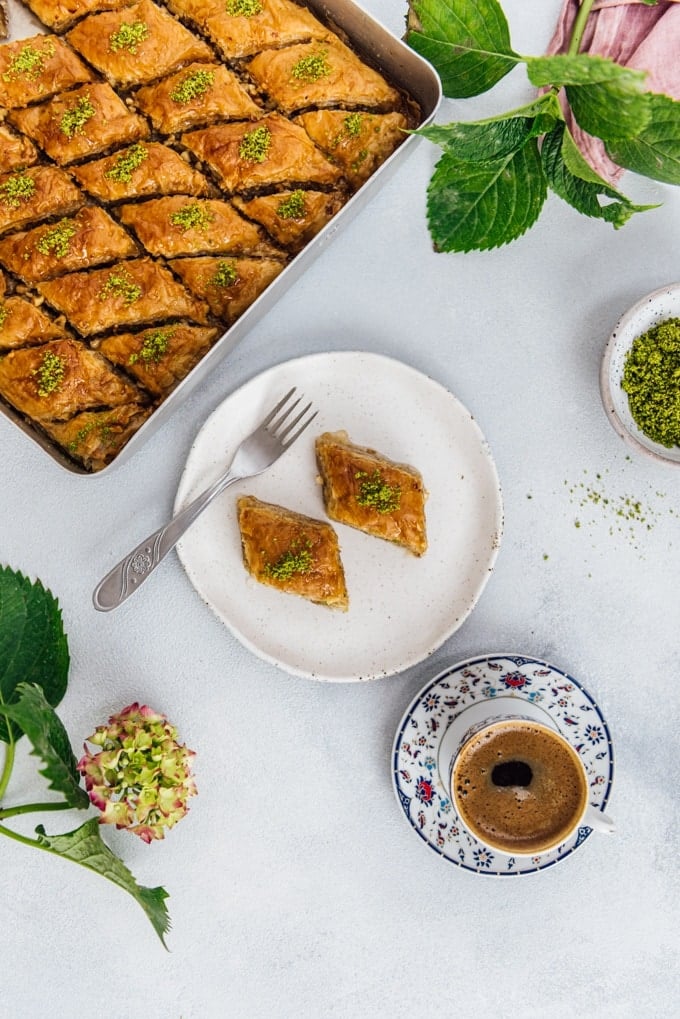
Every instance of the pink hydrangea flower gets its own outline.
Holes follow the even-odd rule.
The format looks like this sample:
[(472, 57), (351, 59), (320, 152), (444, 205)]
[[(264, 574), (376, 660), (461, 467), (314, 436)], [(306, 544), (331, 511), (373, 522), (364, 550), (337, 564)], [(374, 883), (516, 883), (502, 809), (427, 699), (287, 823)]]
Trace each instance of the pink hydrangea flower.
[[(165, 829), (174, 826), (188, 811), (187, 799), (197, 792), (191, 771), (194, 752), (177, 742), (177, 731), (165, 716), (135, 702), (110, 718), (108, 724), (97, 727), (84, 746), (85, 754), (78, 763), (78, 770), (84, 776), (86, 788), (91, 801), (101, 812), (100, 823), (111, 823), (135, 833), (147, 843), (164, 837)], [(87, 742), (100, 750), (91, 752), (87, 746)]]

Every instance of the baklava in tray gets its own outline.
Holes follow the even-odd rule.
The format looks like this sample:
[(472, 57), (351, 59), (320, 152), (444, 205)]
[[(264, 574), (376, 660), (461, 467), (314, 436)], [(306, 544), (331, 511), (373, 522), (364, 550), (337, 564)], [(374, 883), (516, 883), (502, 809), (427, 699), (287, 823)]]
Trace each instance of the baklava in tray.
[[(101, 470), (114, 460), (142, 425), (161, 422), (171, 402), (169, 395), (191, 374), (193, 386), (207, 372), (216, 344), (225, 352), (244, 331), (239, 325), (265, 309), (260, 297), (304, 251), (424, 118), (404, 84), (404, 63), (421, 74), (419, 89), (435, 111), (439, 96), (420, 60), (345, 0), (320, 7), (283, 0), (25, 0), (47, 31), (0, 45), (0, 264), (6, 278), (0, 309), (0, 398), (32, 426), (39, 442), (63, 464), (80, 473)], [(386, 77), (376, 55), (391, 68)]]

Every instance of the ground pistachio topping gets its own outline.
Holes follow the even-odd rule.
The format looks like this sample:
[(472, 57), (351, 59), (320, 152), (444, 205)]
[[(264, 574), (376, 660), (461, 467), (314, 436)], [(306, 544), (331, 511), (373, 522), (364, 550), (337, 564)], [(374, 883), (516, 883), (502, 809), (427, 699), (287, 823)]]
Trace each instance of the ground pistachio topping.
[(305, 194), (303, 190), (298, 189), (291, 193), (277, 205), (276, 214), (283, 219), (300, 219), (304, 217), (306, 213), (306, 205)]
[(120, 27), (109, 36), (109, 47), (112, 52), (116, 52), (122, 49), (124, 49), (133, 54), (136, 54), (138, 46), (145, 41), (149, 34), (149, 29), (147, 24), (142, 21), (138, 20), (130, 23), (122, 23)]
[(39, 49), (29, 44), (24, 45), (12, 59), (2, 77), (5, 82), (10, 82), (20, 78), (35, 80), (43, 73), (45, 61), (54, 55), (55, 47), (52, 39), (46, 39)]
[(244, 134), (239, 147), (239, 156), (245, 160), (254, 163), (261, 163), (265, 161), (268, 155), (271, 144), (272, 138), (269, 128), (265, 125), (261, 125), (256, 128)]
[(384, 481), (379, 470), (375, 469), (373, 473), (369, 475), (367, 471), (357, 471), (354, 478), (359, 482), (356, 500), (359, 505), (376, 509), (380, 513), (391, 513), (399, 508), (401, 496), (401, 487), (391, 485)]
[(328, 50), (322, 49), (316, 53), (303, 57), (294, 64), (291, 70), (291, 77), (303, 83), (311, 83), (329, 75), (331, 71), (331, 67), (328, 63), (327, 58)]
[(100, 418), (98, 417), (91, 420), (79, 429), (67, 446), (68, 452), (75, 452), (85, 441), (93, 431), (98, 431), (100, 440), (105, 445), (110, 445), (113, 439), (113, 433), (107, 422), (107, 418)]
[(225, 8), (228, 15), (235, 16), (251, 17), (262, 12), (263, 6), (260, 0), (226, 0)]
[(194, 100), (202, 97), (214, 84), (214, 72), (203, 69), (198, 69), (184, 77), (175, 87), (170, 94), (170, 98), (174, 101), (181, 104), (186, 104)]
[(184, 232), (189, 229), (197, 229), (205, 232), (214, 218), (211, 212), (205, 205), (196, 201), (188, 203), (169, 215), (169, 220), (172, 225), (177, 227)]
[(99, 294), (99, 299), (104, 300), (110, 297), (119, 297), (128, 305), (132, 304), (142, 296), (142, 288), (134, 282), (130, 272), (124, 267), (112, 271)]
[(8, 178), (0, 187), (0, 201), (12, 208), (16, 209), (20, 207), (21, 202), (27, 202), (33, 197), (36, 187), (34, 179), (24, 173), (17, 173)]
[(3, 327), (9, 315), (10, 311), (7, 307), (6, 303), (3, 300), (0, 304), (0, 328)]
[(136, 143), (125, 151), (118, 155), (114, 163), (109, 169), (104, 172), (104, 176), (109, 179), (122, 183), (128, 183), (131, 181), (133, 172), (148, 158), (148, 152), (144, 145), (140, 143)]
[(288, 550), (281, 555), (275, 562), (267, 562), (264, 568), (266, 575), (280, 581), (287, 580), (298, 574), (303, 574), (309, 572), (313, 565), (313, 557), (311, 549), (311, 542), (304, 536), (293, 541)]
[(209, 282), (209, 285), (221, 288), (227, 288), (235, 284), (238, 279), (238, 274), (235, 262), (223, 260), (220, 261), (216, 270)]
[(361, 131), (364, 118), (363, 114), (355, 112), (345, 116), (343, 123), (343, 132), (351, 137), (355, 137), (359, 135)]
[(138, 352), (131, 354), (128, 360), (128, 364), (132, 365), (141, 360), (147, 364), (152, 363), (156, 364), (160, 362), (166, 353), (170, 342), (175, 333), (175, 328), (159, 328), (145, 334), (142, 344)]
[(62, 258), (68, 253), (71, 241), (77, 230), (75, 223), (68, 219), (62, 219), (60, 222), (47, 229), (36, 243), (36, 249), (45, 256), (53, 256), (58, 259)]
[(626, 356), (621, 384), (628, 397), (630, 412), (641, 431), (654, 441), (666, 447), (680, 446), (680, 318), (671, 318), (658, 324), (634, 340)]
[(78, 98), (76, 103), (69, 107), (62, 116), (59, 125), (61, 132), (71, 139), (76, 134), (83, 133), (84, 126), (91, 118), (95, 116), (96, 111), (88, 95), (84, 95)]
[(41, 364), (31, 373), (37, 376), (38, 386), (38, 396), (45, 397), (58, 390), (63, 382), (66, 369), (66, 365), (63, 358), (51, 351), (47, 351), (43, 356)]

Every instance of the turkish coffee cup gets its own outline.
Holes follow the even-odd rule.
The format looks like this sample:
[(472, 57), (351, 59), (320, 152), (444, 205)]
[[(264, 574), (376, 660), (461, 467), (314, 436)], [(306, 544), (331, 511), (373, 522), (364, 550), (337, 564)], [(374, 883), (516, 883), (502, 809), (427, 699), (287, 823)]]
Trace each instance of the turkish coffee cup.
[(608, 833), (615, 831), (610, 818), (589, 802), (589, 781), (582, 759), (548, 714), (530, 702), (518, 703), (516, 698), (499, 697), (469, 707), (453, 720), (442, 739), (439, 755), (439, 769), (461, 822), (478, 841), (493, 851), (511, 856), (524, 855), (534, 856), (555, 849), (573, 837), (582, 826)]

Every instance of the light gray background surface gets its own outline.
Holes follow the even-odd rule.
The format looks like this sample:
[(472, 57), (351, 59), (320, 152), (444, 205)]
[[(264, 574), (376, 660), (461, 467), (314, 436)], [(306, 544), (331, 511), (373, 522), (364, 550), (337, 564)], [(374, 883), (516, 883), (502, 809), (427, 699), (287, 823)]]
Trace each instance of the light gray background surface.
[[(149, 846), (124, 833), (107, 834), (143, 885), (165, 884), (174, 927), (166, 954), (136, 904), (117, 888), (79, 868), (5, 840), (0, 844), (0, 1015), (18, 1019), (93, 1015), (185, 1019), (359, 1019), (400, 1015), (664, 1017), (678, 1014), (678, 575), (680, 568), (680, 472), (631, 456), (605, 420), (596, 381), (604, 342), (619, 315), (640, 296), (679, 277), (680, 193), (626, 178), (623, 189), (664, 206), (635, 218), (621, 232), (586, 219), (551, 197), (537, 226), (517, 243), (491, 253), (434, 255), (425, 224), (425, 189), (439, 151), (424, 141), (387, 186), (201, 388), (130, 462), (98, 479), (65, 474), (1, 417), (0, 561), (44, 581), (60, 599), (71, 650), (70, 686), (60, 712), (77, 750), (94, 725), (132, 700), (146, 701), (170, 716), (196, 754), (197, 796), (188, 817), (163, 842)], [(402, 359), (448, 386), (476, 416), (494, 453), (505, 496), (505, 536), (494, 574), (470, 619), (431, 659), (399, 676), (368, 684), (323, 685), (289, 676), (247, 653), (199, 600), (174, 554), (147, 588), (111, 615), (98, 615), (91, 606), (92, 586), (132, 544), (167, 518), (190, 443), (206, 416), (236, 387), (272, 363), (320, 349), (373, 350)], [(511, 880), (480, 879), (440, 860), (407, 828), (391, 789), (390, 751), (396, 726), (413, 695), (446, 664), (486, 651), (515, 651), (549, 659), (585, 683), (606, 713), (615, 744), (615, 782), (609, 806), (620, 827), (614, 838), (592, 836), (574, 856), (542, 874)], [(537, 54), (548, 44), (559, 3), (505, 2), (516, 50)], [(485, 98), (444, 104), (437, 120), (474, 119), (518, 105), (531, 95), (522, 68)], [(21, 745), (9, 802), (42, 797), (42, 781)], [(405, 4), (397, 0), (365, 0), (365, 7), (397, 35), (402, 34)], [(643, 504), (647, 523), (624, 523), (614, 510), (626, 496)], [(48, 831), (69, 830), (82, 817), (47, 816)], [(609, 508), (586, 500), (589, 485), (610, 499)]]

